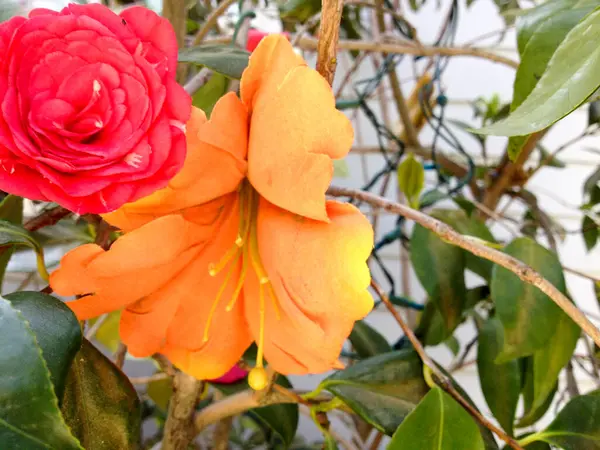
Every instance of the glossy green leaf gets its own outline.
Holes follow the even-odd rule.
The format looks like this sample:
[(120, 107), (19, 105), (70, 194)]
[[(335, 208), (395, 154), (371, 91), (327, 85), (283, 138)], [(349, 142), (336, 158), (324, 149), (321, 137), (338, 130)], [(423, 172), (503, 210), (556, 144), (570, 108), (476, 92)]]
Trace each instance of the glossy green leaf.
[[(288, 403), (286, 404), (278, 404), (252, 409), (248, 411), (252, 417), (271, 428), (273, 431), (279, 435), (287, 447), (291, 445), (295, 437), (299, 419), (299, 410), (297, 404)], [(248, 389), (247, 381), (244, 380), (237, 383), (229, 384), (212, 384), (215, 388), (228, 395)], [(285, 376), (279, 375), (276, 380), (277, 384), (287, 388), (292, 388), (293, 386)]]
[(422, 372), (422, 364), (417, 354), (412, 350), (401, 350), (380, 355), (360, 361), (344, 370), (336, 372), (321, 383), (319, 388), (328, 390), (338, 397), (367, 422), (388, 435), (392, 435), (398, 426), (426, 393), (428, 388), (423, 379)]
[(506, 136), (517, 136), (530, 134), (542, 130), (571, 112), (584, 102), (598, 87), (600, 83), (597, 74), (600, 70), (600, 47), (596, 45), (600, 37), (600, 10), (594, 10), (569, 32), (553, 54), (543, 75), (525, 101), (507, 118), (489, 126), (478, 130), (479, 133)]
[[(475, 237), (491, 243), (497, 243), (491, 232), (484, 222), (472, 216), (468, 216), (463, 210), (439, 210), (431, 213), (432, 216), (445, 223), (451, 226), (457, 231), (463, 235)], [(488, 281), (490, 280), (493, 266), (492, 262), (474, 255), (470, 252), (462, 250), (465, 255), (465, 267)]]
[(415, 332), (416, 336), (427, 346), (434, 346), (440, 344), (451, 336), (451, 332), (446, 329), (442, 315), (437, 307), (437, 302), (428, 299), (420, 319), (419, 324)]
[[(594, 192), (600, 190), (600, 166), (585, 180), (583, 187), (583, 191), (584, 199), (592, 204), (597, 202), (594, 202)], [(600, 202), (600, 198), (598, 201)]]
[(37, 262), (38, 270), (43, 279), (48, 279), (49, 276), (45, 267), (44, 258), (44, 254), (42, 246), (38, 243), (30, 232), (21, 226), (10, 222), (6, 220), (0, 220), (0, 247), (15, 246), (25, 246), (35, 251), (37, 256)]
[(512, 360), (498, 365), (495, 361), (503, 346), (503, 330), (501, 322), (495, 316), (486, 321), (479, 333), (477, 364), (482, 392), (491, 411), (502, 427), (508, 434), (513, 435), (513, 425), (521, 389), (521, 369), (517, 360)]
[[(568, 32), (598, 5), (597, 0), (560, 0), (546, 3), (528, 11), (517, 20), (519, 49), (521, 56), (521, 63), (516, 73), (513, 91), (513, 101), (511, 107), (511, 111), (515, 110), (527, 97), (534, 89), (545, 70), (553, 54)], [(514, 160), (528, 138), (523, 137), (515, 137), (509, 141), (509, 155)], [(526, 34), (522, 38), (521, 34)], [(526, 45), (522, 47), (526, 40)]]
[(356, 322), (352, 331), (349, 337), (349, 339), (353, 346), (356, 353), (362, 358), (367, 358), (375, 355), (392, 351), (391, 347), (385, 338), (378, 332), (362, 320)]
[(580, 327), (571, 320), (565, 313), (561, 311), (559, 321), (546, 345), (533, 354), (534, 396), (531, 408), (536, 409), (542, 406), (557, 384), (559, 374), (572, 357), (579, 338), (581, 333)]
[(212, 73), (209, 80), (194, 93), (193, 98), (193, 106), (194, 106), (203, 110), (209, 119), (216, 102), (227, 92), (228, 80), (223, 74), (217, 73)]
[[(492, 298), (496, 306), (496, 312), (504, 327), (504, 349), (498, 357), (499, 362), (529, 355), (546, 345), (555, 331), (561, 317), (562, 311), (552, 300), (537, 288), (519, 279), (514, 273), (500, 266), (494, 266), (490, 288)], [(566, 294), (565, 282), (561, 264), (557, 256), (531, 239), (523, 237), (516, 239), (505, 247), (504, 252), (527, 264), (538, 272), (558, 289)]]
[(523, 385), (522, 389), (524, 413), (515, 426), (518, 428), (522, 428), (530, 426), (534, 424), (544, 416), (551, 406), (558, 388), (558, 383), (556, 383), (542, 404), (533, 409), (533, 404), (535, 396), (534, 389), (534, 371), (533, 356), (520, 359), (519, 361), (522, 367), (522, 375)]
[[(533, 442), (522, 447), (526, 450), (552, 450), (550, 446), (546, 442), (538, 441), (537, 442)], [(512, 448), (508, 444), (504, 446), (502, 450), (511, 450)], [(518, 439), (522, 439), (533, 433), (529, 433), (518, 437), (520, 438)]]
[(484, 450), (484, 445), (478, 427), (471, 416), (447, 394), (436, 386), (428, 393), (414, 410), (406, 418), (394, 434), (387, 450), (412, 450), (416, 449), (423, 450)]
[(101, 450), (134, 450), (140, 448), (141, 420), (141, 406), (137, 393), (127, 377), (105, 356), (84, 338), (81, 349), (75, 358), (69, 372), (61, 410), (68, 425), (86, 449)]
[(522, 442), (544, 441), (554, 446), (560, 447), (565, 450), (595, 450), (600, 449), (600, 391), (597, 390), (588, 394), (575, 397), (562, 409), (550, 425), (543, 431), (527, 437)]
[(415, 159), (413, 154), (409, 153), (407, 157), (398, 166), (397, 171), (398, 185), (400, 190), (406, 197), (410, 206), (416, 209), (419, 207), (418, 198), (424, 187), (425, 177), (425, 172), (421, 163)]
[[(16, 224), (21, 224), (23, 217), (23, 198), (11, 195), (7, 195), (0, 204), (0, 219)], [(4, 247), (0, 249), (0, 294), (2, 284), (7, 266), (14, 251), (13, 247)]]
[(466, 288), (464, 280), (465, 260), (465, 254), (462, 249), (444, 242), (435, 234), (419, 225), (415, 225), (410, 241), (411, 249), (410, 256), (414, 269), (419, 280), (430, 297), (436, 304), (442, 315), (447, 331), (451, 332), (460, 323), (466, 294)]
[(197, 65), (204, 66), (218, 73), (234, 79), (240, 79), (243, 72), (247, 66), (249, 61), (249, 52), (229, 45), (221, 44), (206, 44), (179, 50), (179, 62), (193, 63)]
[(0, 354), (0, 442), (5, 449), (40, 450), (54, 449), (69, 450), (83, 450), (76, 439), (72, 436), (59, 411), (57, 398), (54, 392), (49, 371), (31, 328), (21, 313), (12, 307), (10, 301), (0, 298), (0, 340), (3, 344)]
[(300, 22), (304, 22), (321, 10), (321, 0), (287, 0), (280, 8), (281, 19), (292, 19)]
[(49, 371), (56, 395), (60, 400), (63, 394), (67, 375), (74, 357), (80, 349), (82, 338), (81, 328), (76, 316), (63, 302), (52, 296), (35, 291), (28, 292), (16, 292), (4, 296), (11, 304), (14, 309), (19, 310), (27, 321), (36, 338)]

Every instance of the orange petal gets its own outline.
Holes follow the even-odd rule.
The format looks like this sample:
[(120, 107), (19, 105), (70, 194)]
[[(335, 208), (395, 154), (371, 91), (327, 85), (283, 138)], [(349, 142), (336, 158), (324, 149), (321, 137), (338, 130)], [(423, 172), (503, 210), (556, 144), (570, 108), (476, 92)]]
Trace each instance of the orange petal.
[(353, 140), (353, 131), (351, 123), (345, 115), (335, 109), (335, 98), (327, 82), (314, 70), (304, 66), (298, 66), (289, 71), (280, 83), (275, 84), (263, 82), (255, 98), (251, 121), (248, 160), (248, 177), (252, 185), (270, 202), (284, 209), (309, 218), (326, 221), (325, 192), (330, 184), (333, 173), (332, 159), (343, 158), (350, 150)]
[[(160, 351), (166, 356), (180, 369), (200, 379), (213, 379), (223, 375), (239, 360), (252, 341), (243, 315), (243, 300), (240, 296), (231, 311), (227, 312), (226, 307), (232, 298), (240, 275), (242, 258), (233, 261), (214, 277), (209, 275), (209, 264), (218, 262), (234, 244), (238, 231), (238, 201), (229, 204), (223, 214), (224, 220), (219, 222), (219, 233), (202, 254), (174, 282), (180, 289), (174, 294), (179, 300), (179, 306), (167, 331), (166, 346)], [(220, 289), (224, 284), (230, 267), (233, 268), (228, 282), (218, 302), (215, 303)], [(209, 340), (204, 341), (205, 333), (208, 320), (211, 314), (213, 310), (207, 335)]]
[(166, 283), (187, 265), (198, 251), (199, 227), (177, 215), (163, 216), (118, 239), (108, 251), (103, 251), (99, 246), (87, 245), (69, 252), (61, 262), (61, 267), (52, 274), (50, 281), (53, 288), (60, 295), (89, 294), (77, 300), (67, 303), (79, 318), (83, 320), (125, 307), (154, 292)]
[[(338, 366), (337, 360), (343, 344), (350, 332), (355, 321), (364, 317), (372, 309), (373, 301), (367, 290), (370, 282), (370, 276), (366, 261), (373, 247), (373, 231), (367, 219), (352, 205), (328, 201), (326, 210), (331, 223), (316, 221), (292, 214), (261, 199), (258, 216), (258, 240), (260, 256), (276, 295), (281, 316), (278, 320), (270, 297), (266, 297), (265, 357), (276, 371), (286, 374), (320, 373)], [(256, 277), (251, 276), (245, 286), (245, 306), (246, 318), (255, 339), (259, 336), (259, 310), (258, 283)]]
[(287, 75), (293, 68), (301, 66), (306, 66), (306, 62), (298, 55), (294, 52), (292, 47), (288, 40), (282, 36), (278, 35), (271, 35), (264, 38), (259, 44), (250, 57), (248, 66), (244, 71), (240, 83), (240, 87), (241, 99), (250, 112), (253, 110), (255, 100), (258, 93), (264, 86), (279, 86)]
[(155, 218), (167, 214), (178, 212), (183, 209), (202, 204), (221, 196), (234, 191), (246, 174), (247, 168), (246, 157), (247, 153), (248, 115), (245, 107), (233, 92), (222, 97), (215, 106), (210, 121), (206, 122), (205, 115), (201, 110), (194, 108), (187, 126), (187, 136), (188, 152), (183, 169), (172, 179), (167, 187), (147, 197), (125, 205), (116, 211), (102, 216), (110, 223), (126, 231), (134, 229)]

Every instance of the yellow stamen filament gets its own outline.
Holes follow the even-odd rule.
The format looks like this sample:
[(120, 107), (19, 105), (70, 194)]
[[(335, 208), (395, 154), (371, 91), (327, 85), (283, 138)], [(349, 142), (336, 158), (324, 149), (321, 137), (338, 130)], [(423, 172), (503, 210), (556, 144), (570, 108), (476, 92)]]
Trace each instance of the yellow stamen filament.
[(244, 252), (242, 265), (242, 269), (233, 295), (230, 301), (226, 307), (226, 311), (229, 312), (233, 309), (236, 303), (244, 284), (246, 274), (247, 270), (247, 260), (248, 258), (245, 249)]
[(265, 300), (264, 285), (260, 283), (259, 288), (259, 315), (260, 319), (259, 324), (259, 339), (257, 343), (258, 348), (256, 362), (256, 367), (261, 368), (263, 367), (263, 355), (264, 345), (265, 311)]
[(210, 309), (206, 325), (204, 331), (203, 342), (207, 342), (209, 338), (209, 332), (211, 323), (217, 307), (219, 303), (221, 297), (237, 265), (237, 261), (242, 254), (242, 251), (238, 249), (238, 253), (235, 258), (234, 262), (229, 269), (227, 273), (224, 281), (222, 284)]
[(232, 246), (226, 253), (217, 264), (213, 263), (209, 264), (209, 274), (214, 277), (222, 270), (226, 267), (226, 266), (237, 253), (239, 250), (239, 246)]

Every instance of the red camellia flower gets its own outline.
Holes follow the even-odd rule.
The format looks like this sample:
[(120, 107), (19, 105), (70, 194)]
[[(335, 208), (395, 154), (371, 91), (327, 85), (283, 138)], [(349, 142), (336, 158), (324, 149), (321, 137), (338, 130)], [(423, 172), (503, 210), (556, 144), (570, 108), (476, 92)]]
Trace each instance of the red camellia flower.
[(71, 4), (60, 12), (38, 9), (31, 11), (29, 18), (15, 17), (0, 25), (0, 189), (30, 199), (54, 201), (78, 213), (104, 213), (165, 187), (182, 166), (186, 152), (185, 124), (191, 115), (191, 98), (175, 80), (178, 49), (175, 34), (169, 22), (144, 7), (131, 7), (118, 15), (99, 4), (80, 5)]

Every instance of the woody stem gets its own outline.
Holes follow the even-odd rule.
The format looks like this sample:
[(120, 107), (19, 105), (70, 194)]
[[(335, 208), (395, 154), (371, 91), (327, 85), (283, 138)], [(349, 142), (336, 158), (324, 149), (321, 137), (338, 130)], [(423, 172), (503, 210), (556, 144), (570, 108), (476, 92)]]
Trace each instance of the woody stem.
[(202, 387), (202, 382), (189, 375), (182, 372), (178, 372), (173, 379), (173, 394), (170, 400), (168, 415), (165, 426), (162, 447), (163, 450), (186, 450), (194, 436), (193, 427), (193, 420), (196, 407)]

